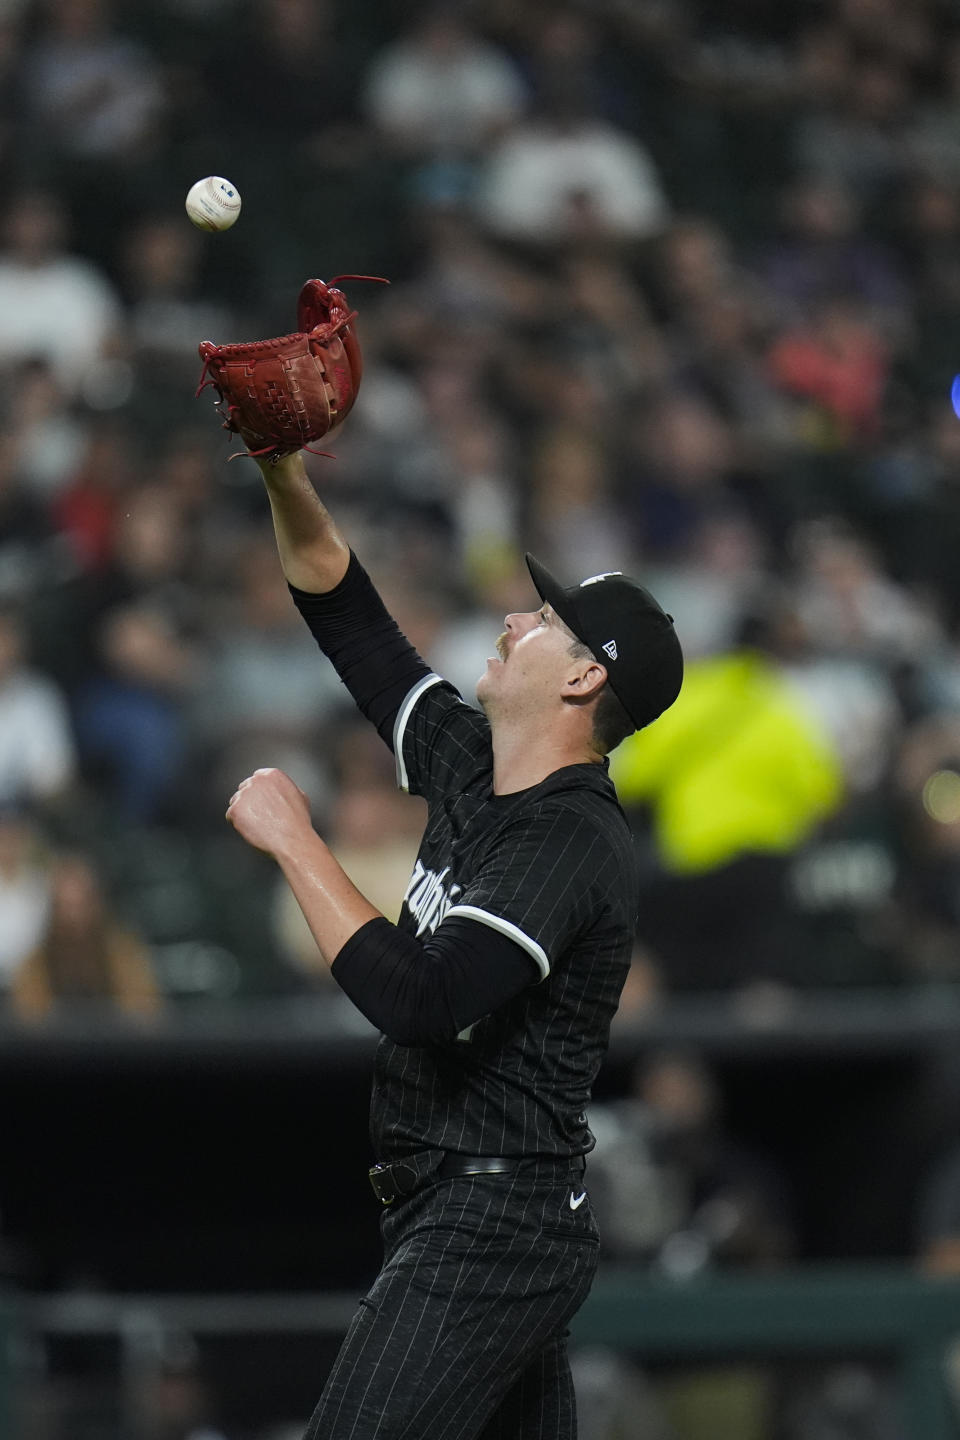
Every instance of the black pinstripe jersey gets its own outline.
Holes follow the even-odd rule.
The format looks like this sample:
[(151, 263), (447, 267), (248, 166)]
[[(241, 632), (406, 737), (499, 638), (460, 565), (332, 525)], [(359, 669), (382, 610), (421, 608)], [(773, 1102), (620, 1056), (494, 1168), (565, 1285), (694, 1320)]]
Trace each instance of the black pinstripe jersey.
[(373, 1148), (380, 1161), (433, 1146), (469, 1154), (580, 1154), (593, 1148), (585, 1112), (629, 966), (637, 904), (637, 880), (630, 833), (605, 764), (564, 766), (530, 789), (506, 796), (493, 795), (491, 738), (488, 722), (437, 675), (428, 675), (413, 688), (397, 715), (394, 738), (399, 784), (428, 801), (428, 821), (398, 924), (420, 937), (434, 932), (451, 915), (467, 916), (514, 939), (531, 957), (531, 985), (516, 998), (446, 1045), (401, 1047), (384, 1036), (377, 1051), (371, 1114)]

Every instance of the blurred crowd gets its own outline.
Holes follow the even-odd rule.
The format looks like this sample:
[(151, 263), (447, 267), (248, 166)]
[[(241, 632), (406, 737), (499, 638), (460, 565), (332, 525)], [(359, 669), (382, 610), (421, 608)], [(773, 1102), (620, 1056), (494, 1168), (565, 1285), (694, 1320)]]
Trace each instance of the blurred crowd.
[[(634, 825), (642, 884), (635, 995), (767, 986), (941, 984), (960, 979), (960, 428), (952, 385), (960, 360), (960, 22), (948, 0), (605, 0), (402, 3), (398, 0), (1, 0), (0, 26), (0, 985), (25, 1015), (106, 994), (141, 1015), (194, 995), (240, 996), (316, 986), (312, 947), (271, 867), (230, 833), (222, 814), (235, 782), (259, 764), (281, 765), (309, 792), (317, 825), (387, 912), (396, 913), (422, 818), (419, 802), (395, 794), (390, 756), (366, 733), (293, 609), (279, 572), (259, 478), (197, 388), (197, 345), (286, 333), (305, 278), (358, 272), (389, 278), (390, 288), (347, 282), (368, 366), (356, 410), (309, 470), (412, 640), (469, 698), (505, 612), (534, 603), (521, 556), (527, 547), (568, 581), (616, 567), (640, 576), (673, 614), (689, 660), (685, 690), (672, 712), (615, 753), (614, 772)], [(182, 207), (189, 184), (207, 173), (228, 175), (244, 197), (240, 223), (219, 237), (193, 230)]]

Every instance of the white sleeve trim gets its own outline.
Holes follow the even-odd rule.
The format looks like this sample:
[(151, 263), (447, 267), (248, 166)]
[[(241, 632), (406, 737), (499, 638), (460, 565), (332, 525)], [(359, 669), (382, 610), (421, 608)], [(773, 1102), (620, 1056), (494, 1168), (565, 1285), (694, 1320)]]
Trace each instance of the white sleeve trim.
[(423, 693), (435, 684), (440, 683), (444, 677), (431, 672), (414, 686), (403, 701), (396, 717), (393, 735), (393, 745), (396, 762), (398, 788), (405, 792), (409, 790), (409, 779), (403, 755), (403, 739), (406, 726), (414, 706)]
[(548, 956), (541, 946), (513, 923), (477, 907), (469, 905), (454, 905), (445, 914), (444, 919), (459, 915), (474, 919), (511, 939), (523, 948), (535, 962), (540, 973), (540, 980), (546, 979), (550, 972), (550, 964)]

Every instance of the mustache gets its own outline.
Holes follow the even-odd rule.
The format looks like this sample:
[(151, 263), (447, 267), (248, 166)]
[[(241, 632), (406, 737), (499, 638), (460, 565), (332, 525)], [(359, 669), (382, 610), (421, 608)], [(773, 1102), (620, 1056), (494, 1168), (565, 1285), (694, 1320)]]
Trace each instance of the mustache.
[(495, 646), (498, 656), (501, 662), (505, 660), (507, 655), (507, 632), (503, 632), (497, 639)]

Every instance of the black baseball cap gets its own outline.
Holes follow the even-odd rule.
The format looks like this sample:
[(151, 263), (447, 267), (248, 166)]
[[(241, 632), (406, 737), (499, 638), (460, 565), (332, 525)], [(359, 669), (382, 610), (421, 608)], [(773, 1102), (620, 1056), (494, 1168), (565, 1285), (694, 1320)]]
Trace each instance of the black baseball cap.
[(671, 616), (665, 612), (648, 590), (620, 572), (608, 572), (585, 579), (581, 584), (565, 588), (528, 552), (525, 557), (532, 580), (542, 600), (548, 603), (578, 639), (586, 644), (607, 670), (609, 685), (638, 730), (653, 721), (674, 702), (680, 692), (683, 675), (683, 655)]

